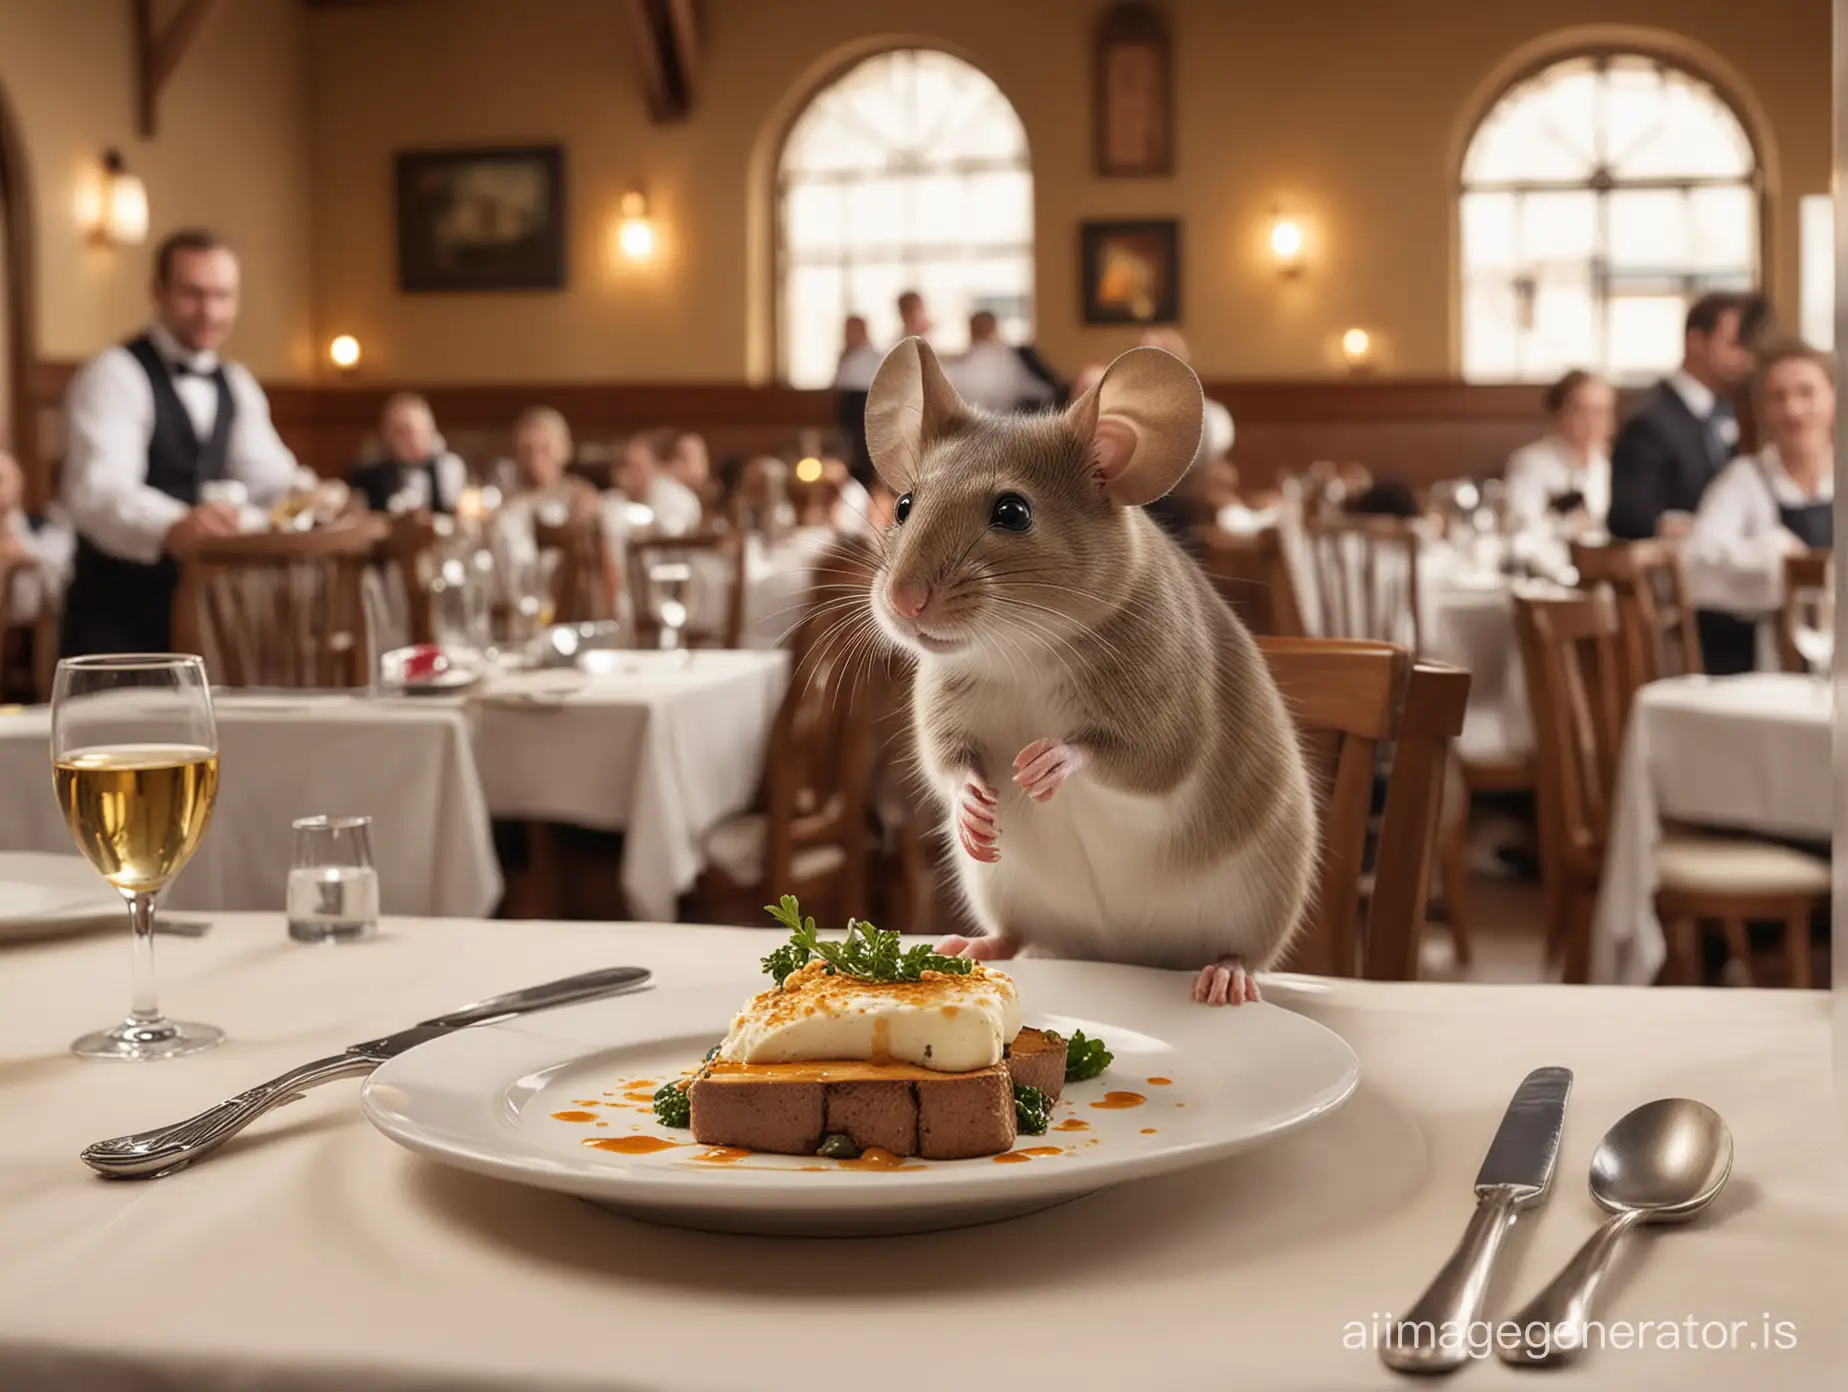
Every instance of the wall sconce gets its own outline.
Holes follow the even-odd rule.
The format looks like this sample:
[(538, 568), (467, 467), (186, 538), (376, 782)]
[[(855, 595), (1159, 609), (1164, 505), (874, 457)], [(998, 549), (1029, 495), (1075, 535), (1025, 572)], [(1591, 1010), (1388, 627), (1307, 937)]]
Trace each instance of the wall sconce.
[(348, 334), (341, 334), (330, 341), (327, 355), (334, 366), (344, 372), (350, 372), (356, 368), (361, 358), (361, 346), (356, 337)]
[(794, 472), (797, 480), (805, 484), (812, 484), (820, 481), (824, 471), (821, 460), (814, 456), (807, 456), (797, 462)]
[(1358, 371), (1370, 365), (1373, 344), (1370, 336), (1366, 330), (1358, 327), (1347, 329), (1341, 338), (1341, 347), (1343, 355), (1351, 369)]
[(646, 197), (639, 192), (630, 192), (623, 195), (621, 202), (621, 219), (617, 235), (618, 245), (624, 257), (632, 261), (645, 261), (651, 258), (655, 250), (655, 231), (648, 216)]
[(1286, 277), (1297, 275), (1302, 271), (1305, 236), (1303, 224), (1299, 220), (1277, 213), (1271, 220), (1268, 238), (1268, 243), (1279, 274)]
[(89, 208), (91, 237), (96, 243), (113, 246), (131, 246), (145, 243), (149, 226), (149, 207), (145, 186), (140, 178), (128, 172), (120, 152), (111, 148), (102, 156), (103, 174), (95, 201)]

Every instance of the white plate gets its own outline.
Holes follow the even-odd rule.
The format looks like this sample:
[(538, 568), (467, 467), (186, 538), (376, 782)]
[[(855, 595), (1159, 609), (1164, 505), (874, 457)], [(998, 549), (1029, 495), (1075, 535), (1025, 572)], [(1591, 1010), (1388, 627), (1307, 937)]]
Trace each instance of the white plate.
[[(370, 1076), (362, 1092), (362, 1111), (385, 1135), (421, 1155), (477, 1173), (568, 1193), (650, 1221), (714, 1231), (799, 1234), (894, 1233), (966, 1226), (1039, 1210), (1118, 1183), (1193, 1166), (1274, 1138), (1342, 1105), (1358, 1083), (1358, 1063), (1344, 1041), (1321, 1025), (1271, 1004), (1211, 1009), (1187, 999), (1192, 976), (1097, 964), (1031, 960), (1011, 963), (1027, 1023), (1102, 1037), (1116, 1056), (1111, 1068), (1097, 1080), (1068, 1086), (1045, 1137), (1022, 1137), (1016, 1148), (1057, 1146), (1060, 1153), (1007, 1164), (990, 1157), (946, 1162), (913, 1161), (898, 1171), (854, 1171), (817, 1158), (758, 1155), (736, 1163), (702, 1163), (688, 1133), (659, 1127), (645, 1103), (622, 1103), (623, 1082), (666, 1080), (693, 1066), (724, 1033), (740, 1005), (763, 981), (655, 990), (457, 1032), (393, 1059)], [(613, 1154), (584, 1143), (632, 1135), (672, 1138), (686, 1143), (647, 1155)], [(1135, 1092), (1145, 1102), (1119, 1110), (1094, 1107), (1108, 1091)], [(555, 1112), (589, 1110), (605, 1125), (556, 1120)], [(1067, 1118), (1083, 1121), (1088, 1130), (1056, 1130)]]
[(105, 922), (124, 927), (127, 922), (125, 903), (81, 856), (23, 852), (0, 853), (0, 942), (34, 940), (92, 931)]
[(388, 681), (381, 683), (389, 690), (405, 696), (428, 695), (449, 695), (475, 687), (482, 679), (482, 674), (470, 668), (454, 667), (428, 678), (417, 680)]

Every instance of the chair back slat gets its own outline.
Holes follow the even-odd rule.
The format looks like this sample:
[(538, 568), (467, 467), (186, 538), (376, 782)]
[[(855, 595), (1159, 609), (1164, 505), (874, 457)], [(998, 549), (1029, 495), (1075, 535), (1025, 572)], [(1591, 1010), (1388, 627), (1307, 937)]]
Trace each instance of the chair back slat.
[[(742, 641), (745, 583), (745, 537), (729, 528), (677, 536), (637, 535), (628, 541), (628, 573), (633, 621), (638, 646), (653, 647), (660, 642), (662, 627), (652, 599), (655, 587), (651, 575), (655, 566), (671, 562), (685, 563), (694, 571), (685, 589), (690, 612), (688, 626), (681, 632), (688, 648), (738, 648)], [(692, 602), (696, 597), (708, 602), (713, 584), (722, 585), (722, 603)]]
[(365, 514), (308, 532), (246, 534), (198, 539), (181, 554), (181, 575), (172, 615), (176, 650), (204, 655), (215, 682), (234, 687), (344, 688), (365, 685), (372, 667), (371, 638), (361, 597), (361, 576), (387, 532), (385, 521)]
[(556, 520), (534, 519), (534, 546), (540, 554), (557, 555), (552, 582), (555, 622), (563, 624), (601, 621), (611, 617), (609, 561), (601, 517), (593, 513)]
[(1809, 665), (1796, 646), (1794, 639), (1798, 618), (1796, 599), (1800, 591), (1818, 589), (1832, 593), (1832, 551), (1823, 547), (1785, 557), (1783, 573), (1782, 608), (1778, 630), (1779, 665), (1783, 671), (1802, 673), (1810, 671)]
[(1647, 540), (1623, 544), (1597, 545), (1574, 543), (1571, 558), (1581, 590), (1608, 587), (1612, 595), (1617, 629), (1613, 642), (1617, 670), (1614, 676), (1619, 712), (1625, 716), (1637, 690), (1655, 679), (1701, 672), (1698, 632), (1680, 553), (1667, 542)]
[(1585, 593), (1562, 593), (1521, 587), (1515, 594), (1515, 619), (1535, 717), (1542, 816), (1552, 818), (1561, 851), (1583, 857), (1600, 855), (1608, 827), (1609, 809), (1625, 715), (1622, 707), (1624, 660), (1618, 648), (1621, 628), (1612, 591), (1600, 589)]
[(1268, 528), (1252, 533), (1234, 533), (1213, 524), (1195, 529), (1203, 566), (1217, 591), (1255, 636), (1301, 637), (1307, 632), (1280, 529)]
[(1391, 516), (1309, 516), (1304, 523), (1304, 537), (1316, 590), (1322, 637), (1392, 642), (1418, 653), (1423, 651), (1419, 580), (1421, 537), (1412, 521)]

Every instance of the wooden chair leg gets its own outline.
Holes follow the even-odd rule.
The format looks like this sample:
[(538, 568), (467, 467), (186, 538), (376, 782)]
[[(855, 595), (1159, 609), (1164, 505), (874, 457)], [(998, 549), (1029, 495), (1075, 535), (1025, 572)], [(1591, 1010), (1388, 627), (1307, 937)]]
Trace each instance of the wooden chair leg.
[(1665, 964), (1668, 968), (1665, 984), (1698, 985), (1700, 980), (1699, 924), (1694, 920), (1678, 919), (1663, 924), (1668, 950)]
[(557, 919), (564, 917), (561, 889), (563, 876), (560, 852), (554, 827), (548, 823), (536, 821), (526, 824), (529, 853), (528, 868), (531, 892), (528, 911), (536, 918)]
[(1750, 945), (1745, 923), (1742, 919), (1730, 917), (1721, 921), (1730, 956), (1739, 964), (1747, 985), (1753, 984)]
[(1790, 988), (1807, 991), (1812, 985), (1811, 913), (1807, 907), (1802, 911), (1792, 914), (1785, 924), (1785, 944)]
[(1561, 928), (1564, 933), (1562, 979), (1566, 984), (1586, 984), (1589, 980), (1590, 939), (1595, 905), (1595, 889), (1574, 884), (1564, 890), (1565, 911)]
[(1466, 803), (1443, 836), (1440, 851), (1444, 901), (1458, 965), (1466, 968), (1471, 962), (1473, 954), (1470, 931), (1469, 882), (1469, 811)]

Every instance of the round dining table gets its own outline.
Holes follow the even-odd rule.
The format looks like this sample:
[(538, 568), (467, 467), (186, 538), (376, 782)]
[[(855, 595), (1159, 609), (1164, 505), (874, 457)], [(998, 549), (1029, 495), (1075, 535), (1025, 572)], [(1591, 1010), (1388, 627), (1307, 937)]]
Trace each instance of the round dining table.
[(1694, 675), (1656, 681), (1638, 690), (1624, 734), (1612, 796), (1606, 852), (1592, 927), (1591, 980), (1646, 985), (1663, 966), (1668, 947), (1653, 904), (1657, 883), (1654, 854), (1666, 821), (1799, 841), (1828, 842), (1832, 826), (1832, 694), (1828, 682), (1799, 674), (1754, 673), (1722, 678)]
[[(105, 1181), (77, 1160), (86, 1142), (167, 1123), (315, 1057), (501, 991), (616, 963), (651, 967), (657, 987), (715, 983), (755, 991), (769, 932), (688, 925), (388, 919), (374, 940), (332, 947), (290, 944), (279, 915), (221, 914), (205, 937), (159, 941), (162, 1001), (171, 1012), (225, 1027), (224, 1047), (165, 1064), (92, 1064), (68, 1055), (68, 1040), (119, 1011), (128, 985), (125, 934), (105, 931), (3, 950), (0, 1050), (0, 1387), (65, 1392), (123, 1388), (339, 1388), (346, 1392), (801, 1389), (843, 1381), (884, 1389), (1250, 1387), (1276, 1392), (1402, 1386), (1379, 1362), (1378, 1334), (1435, 1276), (1471, 1216), (1474, 1179), (1515, 1087), (1532, 1068), (1561, 1064), (1576, 1073), (1550, 1197), (1518, 1221), (1486, 1317), (1502, 1321), (1555, 1271), (1602, 1219), (1585, 1181), (1599, 1135), (1640, 1102), (1685, 1094), (1717, 1107), (1737, 1138), (1732, 1182), (1701, 1220), (1635, 1238), (1624, 1279), (1602, 1292), (1600, 1315), (1618, 1334), (1562, 1377), (1567, 1387), (1629, 1391), (1839, 1386), (1848, 1199), (1828, 1058), (1829, 1008), (1825, 993), (1398, 984), (1271, 976), (1265, 1008), (1301, 1011), (1344, 1037), (1359, 1058), (1361, 1085), (1344, 1107), (1266, 1146), (1001, 1224), (909, 1237), (811, 1240), (725, 1236), (646, 1225), (556, 1194), (449, 1169), (401, 1149), (362, 1120), (352, 1082), (320, 1088), (189, 1169), (152, 1181)], [(1483, 1344), (1468, 1387), (1532, 1389), (1534, 1374), (1501, 1365)], [(1187, 975), (1175, 973), (1174, 1010), (1192, 1010)]]

